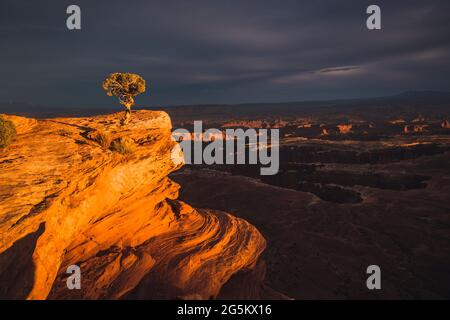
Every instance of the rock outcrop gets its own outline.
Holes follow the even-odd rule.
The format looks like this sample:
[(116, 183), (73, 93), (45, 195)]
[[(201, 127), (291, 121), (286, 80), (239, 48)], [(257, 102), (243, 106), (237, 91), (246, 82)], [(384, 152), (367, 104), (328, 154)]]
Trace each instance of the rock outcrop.
[(429, 125), (423, 124), (421, 125), (405, 125), (403, 131), (403, 133), (407, 134), (410, 133), (423, 133), (428, 131), (428, 129)]
[[(180, 168), (171, 159), (176, 144), (171, 137), (171, 121), (165, 112), (138, 111), (133, 113), (130, 123), (120, 127), (118, 114), (86, 118), (63, 118), (39, 120), (10, 116), (18, 131), (17, 139), (7, 148), (0, 151), (0, 297), (10, 299), (63, 299), (80, 298), (85, 299), (156, 298), (160, 299), (181, 298), (209, 299), (217, 297), (228, 280), (237, 274), (251, 273), (265, 247), (265, 240), (252, 225), (227, 213), (204, 209), (197, 210), (177, 199), (179, 186), (168, 178), (169, 173)], [(132, 138), (136, 146), (131, 154), (121, 154), (110, 150), (95, 139), (99, 132), (113, 140), (122, 137)], [(66, 285), (67, 269), (71, 264), (81, 267), (81, 290), (68, 290)], [(259, 282), (254, 288), (263, 288)]]
[(339, 124), (338, 126), (337, 124), (337, 129), (338, 129), (340, 134), (347, 134), (353, 132), (351, 131), (353, 127), (353, 125), (351, 124)]

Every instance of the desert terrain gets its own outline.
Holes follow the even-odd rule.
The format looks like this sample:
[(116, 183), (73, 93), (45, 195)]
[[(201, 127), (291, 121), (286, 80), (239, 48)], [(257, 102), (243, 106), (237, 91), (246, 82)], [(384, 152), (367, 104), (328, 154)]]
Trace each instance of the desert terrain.
[[(295, 299), (405, 299), (450, 298), (450, 286), (450, 153), (449, 104), (434, 95), (419, 95), (409, 93), (399, 97), (361, 102), (360, 108), (349, 103), (342, 106), (323, 106), (321, 110), (299, 110), (300, 116), (295, 116), (291, 107), (273, 105), (264, 117), (251, 116), (221, 121), (211, 117), (211, 122), (223, 129), (233, 127), (255, 127), (280, 128), (280, 172), (273, 176), (259, 176), (259, 165), (240, 165), (188, 166), (170, 176), (182, 185), (181, 198), (195, 206), (225, 210), (250, 222), (258, 228), (267, 241), (267, 248), (263, 254), (267, 270), (267, 285)], [(382, 271), (382, 290), (366, 290), (366, 268), (373, 264), (379, 265)]]
[[(2, 234), (0, 245), (0, 297), (6, 299), (413, 299), (450, 298), (450, 151), (450, 94), (427, 92), (364, 100), (225, 106), (154, 107), (157, 111), (140, 110), (131, 113), (131, 122), (125, 126), (120, 124), (120, 115), (93, 110), (90, 115), (70, 117), (48, 110), (4, 116), (16, 126), (17, 136), (9, 146), (0, 150), (0, 227)], [(174, 142), (170, 134), (177, 128), (191, 128), (193, 120), (203, 120), (206, 128), (275, 128), (280, 130), (280, 169), (277, 175), (260, 176), (259, 165), (183, 165), (173, 161)], [(78, 264), (83, 272), (82, 290), (66, 290), (67, 267)], [(374, 264), (380, 266), (382, 274), (382, 290), (368, 290), (366, 268)]]

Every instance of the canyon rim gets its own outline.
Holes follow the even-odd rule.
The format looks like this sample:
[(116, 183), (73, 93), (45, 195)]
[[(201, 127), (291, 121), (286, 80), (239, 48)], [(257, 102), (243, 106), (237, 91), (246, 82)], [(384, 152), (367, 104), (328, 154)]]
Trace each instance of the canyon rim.
[[(17, 127), (17, 138), (9, 147), (0, 151), (0, 228), (2, 235), (0, 245), (0, 298), (7, 299), (117, 299), (125, 298), (148, 299), (206, 299), (219, 297), (279, 298), (284, 296), (264, 286), (264, 262), (259, 258), (266, 245), (265, 239), (256, 228), (244, 220), (218, 210), (196, 209), (177, 199), (180, 186), (168, 178), (168, 174), (180, 168), (171, 159), (171, 152), (175, 143), (171, 137), (171, 120), (164, 111), (136, 111), (126, 127), (119, 124), (117, 114), (83, 118), (59, 118), (38, 120), (15, 116), (7, 116)], [(126, 137), (136, 145), (131, 154), (120, 154), (99, 143), (98, 135), (107, 136), (111, 142)], [(68, 290), (66, 284), (67, 268), (71, 265), (79, 265), (81, 272), (81, 290)], [(242, 287), (222, 293), (221, 288), (236, 274), (249, 280), (239, 282)]]

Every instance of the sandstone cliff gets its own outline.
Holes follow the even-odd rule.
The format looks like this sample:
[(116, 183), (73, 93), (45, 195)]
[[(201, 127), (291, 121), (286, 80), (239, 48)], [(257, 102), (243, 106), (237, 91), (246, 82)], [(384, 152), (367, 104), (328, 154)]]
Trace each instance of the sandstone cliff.
[[(153, 298), (193, 298), (204, 299), (217, 297), (225, 283), (234, 275), (261, 269), (258, 259), (265, 246), (265, 240), (252, 225), (227, 213), (208, 210), (197, 210), (177, 199), (179, 186), (168, 178), (169, 173), (180, 167), (171, 161), (171, 152), (175, 144), (171, 137), (171, 121), (165, 112), (139, 111), (133, 113), (130, 123), (123, 127), (118, 124), (120, 116), (116, 114), (89, 118), (65, 118), (38, 120), (8, 116), (16, 125), (18, 133), (16, 140), (7, 148), (0, 151), (0, 297), (13, 299), (80, 298), (86, 299)], [(123, 155), (103, 147), (93, 138), (97, 132), (106, 132), (111, 138), (130, 137), (137, 146), (131, 154)], [(82, 271), (81, 290), (68, 290), (65, 282), (67, 265), (78, 264)], [(260, 288), (262, 284), (250, 284)]]

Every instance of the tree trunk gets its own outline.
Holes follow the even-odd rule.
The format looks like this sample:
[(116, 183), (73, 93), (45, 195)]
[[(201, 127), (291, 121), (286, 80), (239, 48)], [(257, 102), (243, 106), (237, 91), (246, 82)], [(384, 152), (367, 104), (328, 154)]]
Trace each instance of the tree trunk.
[(131, 116), (131, 106), (125, 106), (125, 115), (123, 119), (122, 120), (122, 125), (125, 125), (129, 123)]

